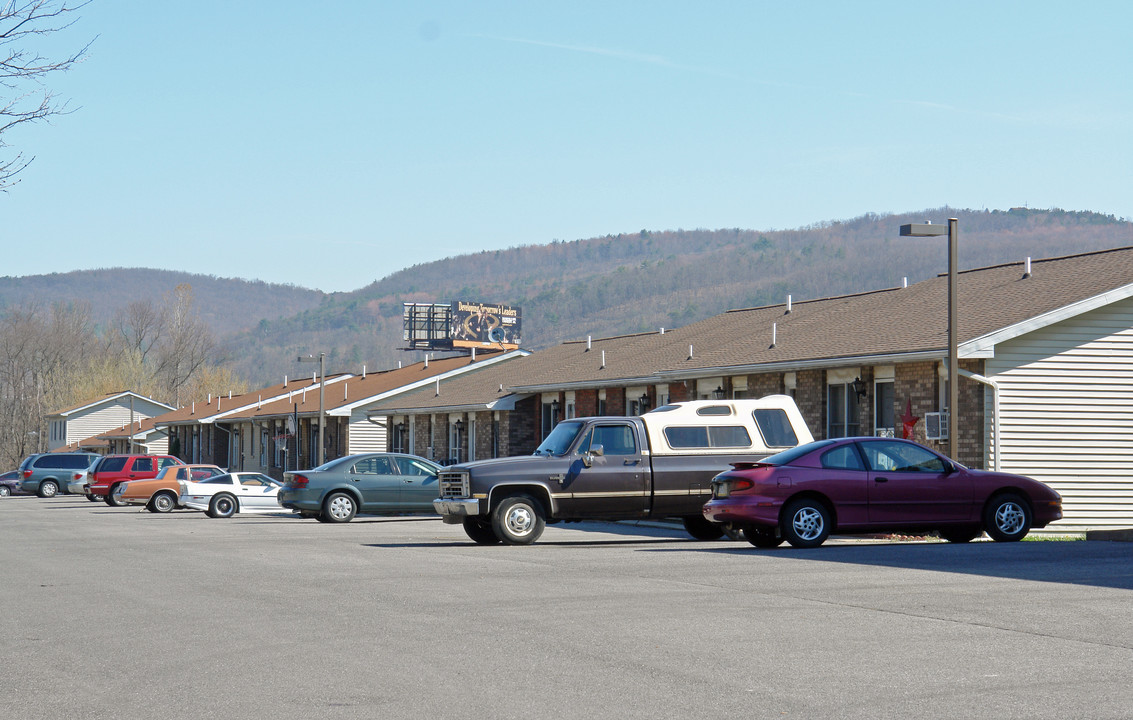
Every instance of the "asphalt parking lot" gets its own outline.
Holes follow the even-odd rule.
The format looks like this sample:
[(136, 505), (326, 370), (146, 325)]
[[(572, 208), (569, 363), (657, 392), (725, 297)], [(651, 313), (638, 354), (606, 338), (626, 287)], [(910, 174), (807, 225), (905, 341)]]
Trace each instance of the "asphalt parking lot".
[(676, 530), (600, 524), (551, 526), (534, 547), (477, 546), (438, 519), (360, 518), (343, 526), (284, 516), (249, 516), (217, 521), (187, 510), (165, 515), (95, 504), (77, 497), (1, 499), (0, 657), (4, 660), (0, 715), (21, 720), (44, 718), (524, 718), (1128, 718), (1133, 715), (1133, 544), (1103, 542), (943, 543), (833, 542), (815, 550), (756, 550), (746, 543), (692, 541)]

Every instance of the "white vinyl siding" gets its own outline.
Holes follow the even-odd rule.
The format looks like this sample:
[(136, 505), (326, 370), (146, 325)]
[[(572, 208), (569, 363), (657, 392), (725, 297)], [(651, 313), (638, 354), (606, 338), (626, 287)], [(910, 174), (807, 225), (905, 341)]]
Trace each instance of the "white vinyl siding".
[[(55, 417), (62, 417), (60, 432), (51, 434), (49, 446), (52, 450), (72, 442), (80, 441), (129, 424), (131, 420), (130, 395), (113, 397)], [(134, 396), (133, 422), (147, 419), (169, 412), (173, 409), (136, 396)]]
[(1063, 496), (1064, 519), (1047, 530), (1128, 527), (1133, 521), (1133, 314), (1133, 300), (1122, 301), (996, 345), (994, 358), (986, 360), (986, 373), (1000, 384), (1001, 470), (1029, 476), (1047, 483)]
[(382, 418), (383, 425), (379, 425), (368, 420), (364, 411), (356, 409), (351, 413), (348, 432), (347, 455), (364, 452), (383, 452), (387, 451), (386, 440), (386, 426), (390, 418)]

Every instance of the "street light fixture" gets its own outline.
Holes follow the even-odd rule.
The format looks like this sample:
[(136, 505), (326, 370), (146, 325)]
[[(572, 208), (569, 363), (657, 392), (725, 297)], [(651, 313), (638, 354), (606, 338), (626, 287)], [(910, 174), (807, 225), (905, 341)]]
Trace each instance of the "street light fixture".
[(934, 237), (948, 234), (948, 292), (947, 296), (948, 368), (948, 456), (957, 461), (958, 375), (957, 306), (958, 269), (957, 256), (958, 232), (958, 218), (950, 218), (947, 227), (930, 223), (918, 224), (907, 224), (900, 226), (900, 237)]
[(319, 421), (317, 455), (317, 466), (321, 466), (324, 462), (324, 436), (325, 414), (324, 394), (325, 378), (325, 352), (319, 352), (317, 359), (314, 355), (300, 356), (296, 360), (301, 363), (312, 362), (319, 362)]

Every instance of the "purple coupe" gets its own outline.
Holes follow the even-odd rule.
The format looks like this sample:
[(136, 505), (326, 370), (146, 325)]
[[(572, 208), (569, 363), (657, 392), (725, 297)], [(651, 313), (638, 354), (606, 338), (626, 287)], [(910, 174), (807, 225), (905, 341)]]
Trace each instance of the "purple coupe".
[(833, 531), (840, 534), (937, 531), (947, 541), (962, 543), (978, 537), (984, 530), (994, 541), (1019, 541), (1033, 528), (1040, 528), (1062, 517), (1061, 496), (1041, 482), (1023, 476), (969, 469), (919, 444), (899, 439), (860, 437), (816, 441), (770, 456), (759, 462), (735, 464), (734, 469), (719, 474), (712, 480), (713, 498), (702, 509), (707, 520), (742, 528), (749, 542), (759, 548), (774, 548), (785, 540), (793, 546), (805, 548), (820, 546)]

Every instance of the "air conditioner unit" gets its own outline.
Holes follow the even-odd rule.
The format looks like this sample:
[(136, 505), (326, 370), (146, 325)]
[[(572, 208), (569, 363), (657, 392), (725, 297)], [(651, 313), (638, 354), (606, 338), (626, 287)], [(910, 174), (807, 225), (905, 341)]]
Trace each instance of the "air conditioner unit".
[(926, 440), (947, 440), (949, 435), (949, 415), (947, 411), (941, 412), (933, 412), (925, 414), (925, 418)]

